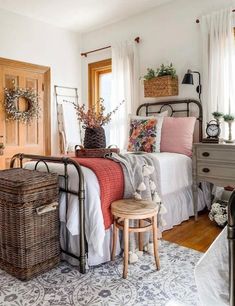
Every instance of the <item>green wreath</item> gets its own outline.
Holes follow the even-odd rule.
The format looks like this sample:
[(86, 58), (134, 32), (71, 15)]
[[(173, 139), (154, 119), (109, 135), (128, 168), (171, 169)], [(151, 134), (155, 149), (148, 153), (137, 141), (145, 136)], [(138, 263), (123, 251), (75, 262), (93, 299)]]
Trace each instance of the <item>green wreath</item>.
[[(38, 118), (40, 113), (40, 108), (38, 102), (38, 96), (33, 90), (29, 89), (25, 89), (17, 88), (11, 89), (5, 88), (5, 102), (4, 100), (6, 115), (7, 113), (7, 120), (15, 120), (20, 121), (24, 123), (30, 123), (30, 121), (34, 118)], [(23, 98), (26, 100), (27, 104), (27, 110), (25, 111), (20, 111), (17, 107), (17, 102), (19, 98)]]

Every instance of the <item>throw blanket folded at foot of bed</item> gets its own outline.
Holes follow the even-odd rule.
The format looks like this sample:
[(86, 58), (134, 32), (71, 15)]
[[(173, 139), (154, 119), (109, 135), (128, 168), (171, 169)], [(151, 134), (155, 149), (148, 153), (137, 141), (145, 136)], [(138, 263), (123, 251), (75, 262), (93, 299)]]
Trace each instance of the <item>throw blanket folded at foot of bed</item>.
[(105, 229), (109, 229), (113, 221), (110, 207), (112, 202), (118, 200), (122, 199), (124, 194), (124, 178), (122, 169), (120, 164), (108, 159), (100, 158), (72, 158), (81, 165), (90, 169), (94, 172), (98, 180), (100, 188), (100, 192), (101, 206), (104, 222)]
[[(123, 170), (124, 176), (124, 198), (132, 198), (148, 200), (153, 201), (158, 207), (158, 228), (165, 225), (165, 221), (162, 215), (166, 213), (166, 209), (162, 203), (158, 195), (157, 189), (158, 181), (158, 176), (156, 170), (157, 168), (152, 158), (146, 155), (126, 154), (124, 155), (113, 153), (107, 157), (121, 164)], [(137, 236), (130, 232), (130, 244), (129, 248), (130, 252), (129, 261), (134, 262), (138, 260), (138, 256), (141, 255), (140, 252), (136, 252), (138, 246), (137, 241), (138, 240)], [(145, 249), (148, 251), (150, 246), (152, 249), (152, 244), (148, 245), (153, 241), (152, 236), (149, 232), (144, 234), (144, 243), (146, 247)], [(138, 226), (137, 221), (131, 221), (130, 224), (132, 226)]]
[[(110, 208), (112, 202), (124, 198), (134, 198), (154, 201), (159, 208), (158, 221), (158, 226), (164, 226), (164, 220), (162, 216), (166, 211), (157, 193), (157, 177), (156, 168), (151, 158), (147, 156), (134, 155), (130, 154), (120, 155), (114, 153), (106, 158), (75, 158), (73, 159), (81, 165), (90, 169), (94, 172), (98, 180), (100, 188), (101, 209), (102, 211), (104, 221), (105, 229), (109, 229), (113, 221)], [(131, 253), (129, 259), (133, 262), (139, 259), (136, 252), (137, 245), (136, 238), (132, 232), (130, 235), (130, 247)], [(144, 238), (145, 244), (148, 249), (149, 242), (152, 242), (152, 238), (147, 232)], [(133, 222), (129, 224), (132, 226), (137, 226)]]

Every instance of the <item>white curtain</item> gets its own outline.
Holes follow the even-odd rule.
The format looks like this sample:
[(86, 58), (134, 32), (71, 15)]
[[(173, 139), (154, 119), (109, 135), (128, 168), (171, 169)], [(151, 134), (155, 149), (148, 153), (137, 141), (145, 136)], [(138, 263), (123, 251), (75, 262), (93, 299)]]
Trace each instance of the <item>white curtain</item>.
[(128, 123), (128, 114), (134, 114), (139, 104), (139, 71), (137, 47), (135, 42), (129, 42), (128, 41), (117, 43), (112, 45), (112, 84), (111, 103), (110, 108), (113, 109), (117, 106), (124, 100), (125, 101), (116, 113), (112, 117), (111, 121), (107, 127), (108, 132), (110, 140), (108, 141), (112, 144), (116, 144), (120, 149), (125, 149), (127, 144), (127, 140), (129, 128)]
[(203, 72), (202, 76), (203, 80), (203, 85), (202, 89), (203, 97), (204, 122), (207, 122), (212, 119), (211, 113), (215, 111), (219, 111), (225, 114), (235, 114), (235, 109), (234, 90), (235, 86), (234, 79), (234, 42), (233, 19), (232, 9), (228, 8), (211, 14), (206, 16), (202, 17), (201, 23), (203, 50)]

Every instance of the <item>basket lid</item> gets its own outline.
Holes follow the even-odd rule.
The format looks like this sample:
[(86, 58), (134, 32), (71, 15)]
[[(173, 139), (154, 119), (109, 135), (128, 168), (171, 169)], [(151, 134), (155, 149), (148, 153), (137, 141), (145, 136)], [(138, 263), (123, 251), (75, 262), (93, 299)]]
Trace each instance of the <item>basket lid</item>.
[(10, 187), (15, 189), (18, 188), (22, 188), (27, 187), (27, 189), (31, 186), (39, 185), (43, 185), (56, 184), (58, 183), (58, 175), (54, 173), (40, 172), (35, 170), (31, 170), (19, 168), (13, 168), (11, 169), (1, 170), (0, 173), (0, 186)]

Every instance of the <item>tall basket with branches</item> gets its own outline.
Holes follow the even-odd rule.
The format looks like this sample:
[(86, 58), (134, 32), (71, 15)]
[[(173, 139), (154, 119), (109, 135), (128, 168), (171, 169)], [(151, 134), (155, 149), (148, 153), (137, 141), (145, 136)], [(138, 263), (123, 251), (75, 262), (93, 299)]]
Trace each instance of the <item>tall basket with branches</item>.
[(103, 126), (109, 123), (111, 120), (112, 115), (116, 113), (121, 105), (125, 102), (123, 100), (114, 110), (110, 112), (105, 114), (104, 99), (100, 98), (99, 102), (99, 106), (98, 111), (95, 106), (90, 108), (87, 111), (85, 104), (81, 106), (74, 103), (73, 104), (76, 111), (78, 120), (82, 122), (82, 126), (85, 130), (84, 143), (84, 148), (89, 149), (102, 148), (106, 148), (106, 141), (105, 132)]

